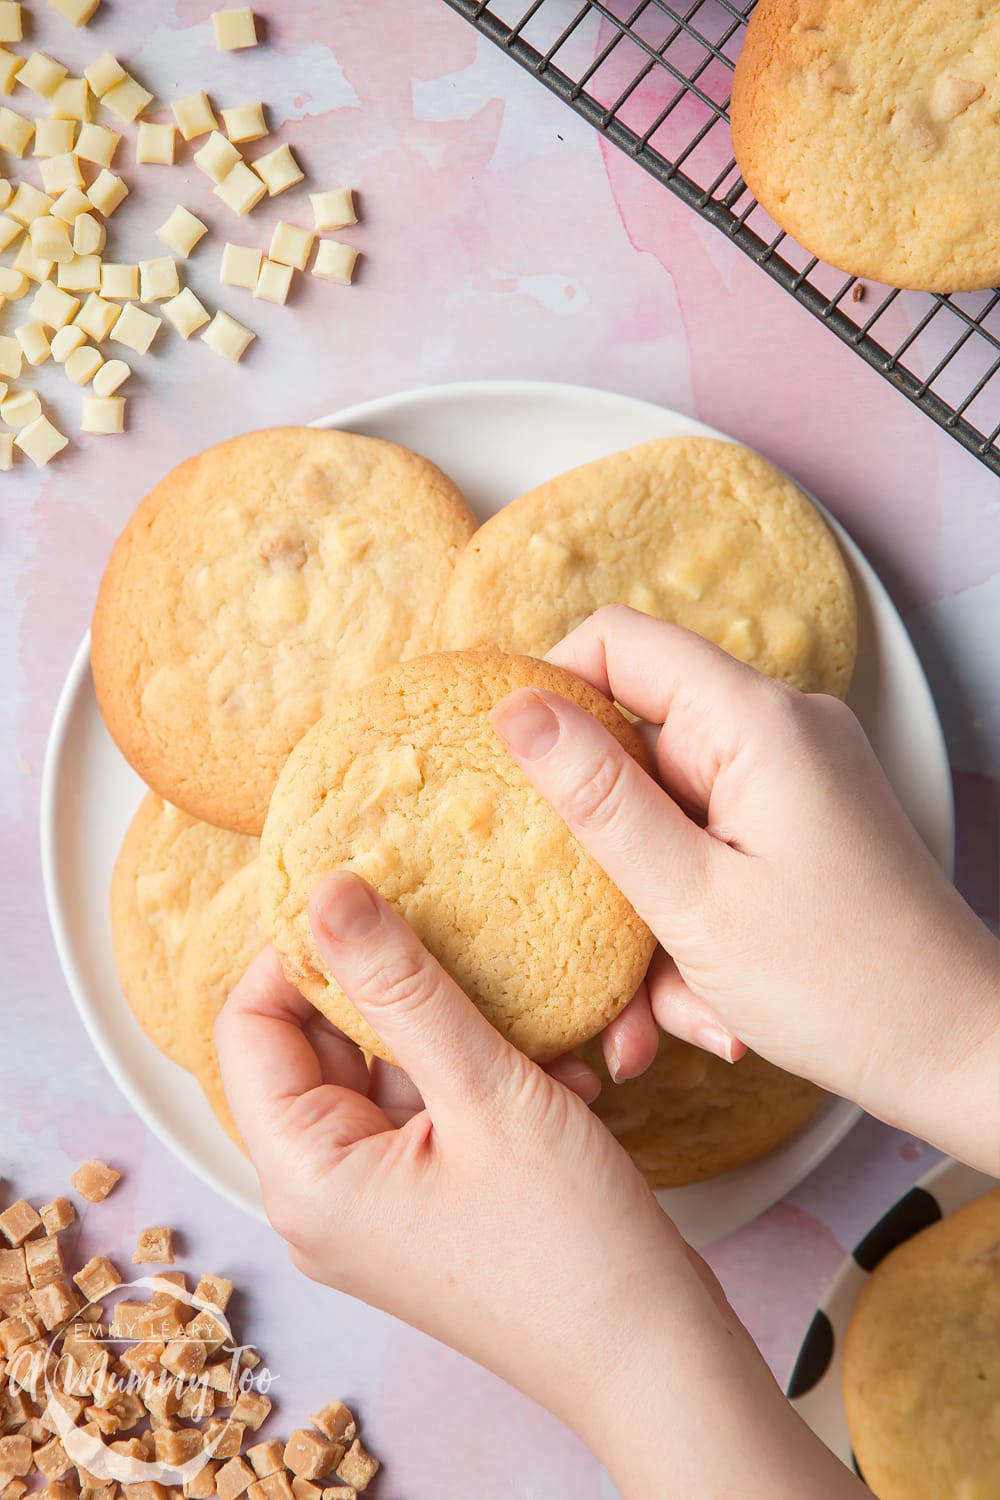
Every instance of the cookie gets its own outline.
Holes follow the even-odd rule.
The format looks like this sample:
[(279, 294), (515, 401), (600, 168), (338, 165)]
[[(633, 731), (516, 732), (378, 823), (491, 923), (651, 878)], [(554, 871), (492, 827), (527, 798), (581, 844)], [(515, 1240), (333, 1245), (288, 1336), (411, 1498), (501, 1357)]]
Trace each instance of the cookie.
[(946, 293), (995, 286), (1000, 280), (1000, 145), (996, 125), (1000, 104), (1000, 10), (995, 6), (957, 6), (937, 0), (761, 0), (753, 12), (735, 72), (730, 109), (734, 152), (745, 182), (776, 223), (815, 256), (852, 275), (907, 288)]
[(91, 654), (96, 694), (106, 724), (123, 753), (149, 786), (194, 817), (245, 833), (259, 834), (276, 777), (289, 751), (310, 725), (334, 706), (341, 694), (397, 660), (427, 649), (438, 604), (458, 553), (476, 524), (457, 487), (430, 462), (394, 444), (336, 431), (283, 428), (239, 436), (181, 464), (141, 503), (115, 545), (101, 584), (94, 617)]
[(882, 1500), (995, 1500), (1000, 1490), (1000, 1194), (998, 1187), (905, 1241), (879, 1262), (860, 1294), (845, 1339), (842, 1376), (846, 1414), (854, 1450), (867, 1483)]
[(260, 862), (254, 859), (231, 877), (202, 908), (190, 924), (177, 975), (177, 1023), (189, 1069), (197, 1079), (219, 1121), (236, 1145), (244, 1149), (224, 1092), (214, 1037), (214, 1023), (233, 988), (266, 943), (260, 920)]
[(610, 1081), (597, 1040), (580, 1051), (602, 1078), (603, 1088), (592, 1108), (629, 1153), (653, 1189), (675, 1188), (710, 1179), (761, 1158), (789, 1138), (814, 1114), (827, 1095), (815, 1085), (785, 1072), (752, 1052), (733, 1065), (672, 1037), (662, 1036), (656, 1060), (642, 1077), (617, 1085)]
[(591, 711), (647, 769), (650, 761), (639, 734), (601, 694), (578, 678), (542, 662), (490, 652), (431, 655), (396, 667), (368, 686), (342, 698), (337, 710), (314, 726), (291, 754), (275, 788), (261, 843), (263, 922), (290, 982), (361, 1047), (391, 1062), (392, 1057), (325, 970), (308, 925), (307, 902), (320, 876), (339, 868), (354, 870), (373, 884), (399, 911), (491, 1022), (528, 1055), (543, 1061), (569, 1050), (601, 1029), (630, 999), (647, 969), (655, 940), (624, 897), (534, 789), (504, 749), (487, 716), (492, 706), (516, 687), (535, 686), (559, 693)]
[(195, 819), (150, 792), (143, 799), (125, 837), (113, 870), (110, 894), (110, 915), (113, 946), (123, 992), (138, 1022), (161, 1051), (185, 1067), (190, 1065), (177, 1024), (176, 988), (181, 953), (193, 919), (228, 879), (257, 856), (258, 839), (222, 830)]
[(567, 472), (518, 498), (483, 525), (460, 555), (441, 608), (437, 644), (446, 648), (487, 646), (541, 656), (598, 606), (619, 602), (687, 627), (759, 669), (805, 690), (846, 695), (854, 662), (856, 629), (853, 591), (835, 539), (813, 505), (789, 479), (748, 448), (714, 439), (678, 438), (647, 443)]

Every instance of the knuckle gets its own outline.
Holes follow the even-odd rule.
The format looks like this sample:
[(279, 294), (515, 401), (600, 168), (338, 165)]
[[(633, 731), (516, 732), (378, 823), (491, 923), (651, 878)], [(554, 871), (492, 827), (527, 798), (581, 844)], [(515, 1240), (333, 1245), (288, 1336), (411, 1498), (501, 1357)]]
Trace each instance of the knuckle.
[(372, 1001), (402, 1011), (410, 1009), (424, 1001), (435, 989), (435, 974), (429, 956), (419, 949), (400, 948), (380, 955), (368, 973), (364, 987), (367, 997)]
[(621, 814), (625, 796), (626, 770), (623, 751), (617, 755), (610, 751), (605, 751), (577, 786), (566, 796), (563, 809), (566, 820), (573, 827), (587, 831), (602, 832), (612, 825)]

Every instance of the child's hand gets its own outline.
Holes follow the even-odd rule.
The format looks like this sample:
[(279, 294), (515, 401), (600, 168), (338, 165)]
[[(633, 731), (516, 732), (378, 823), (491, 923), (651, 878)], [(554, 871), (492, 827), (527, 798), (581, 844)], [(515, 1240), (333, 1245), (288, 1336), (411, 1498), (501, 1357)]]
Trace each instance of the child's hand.
[[(661, 1494), (739, 1494), (746, 1500), (828, 1500), (860, 1494), (859, 1488), (793, 1415), (705, 1265), (684, 1246), (626, 1155), (576, 1094), (509, 1045), (438, 966), (396, 912), (354, 875), (339, 872), (320, 884), (311, 907), (313, 928), (324, 962), (415, 1083), (427, 1109), (395, 1070), (380, 1066), (369, 1076), (359, 1050), (326, 1022), (285, 982), (273, 951), (263, 953), (235, 990), (215, 1025), (228, 1102), (259, 1175), (268, 1214), (304, 1273), (380, 1306), (480, 1361), (561, 1415), (604, 1460), (626, 1495), (642, 1500)], [(586, 1093), (593, 1075), (569, 1057), (551, 1067)]]
[(606, 1033), (604, 1050), (622, 1079), (642, 1071), (655, 1052), (656, 1023), (678, 1036), (731, 1056), (734, 1036), (774, 1062), (850, 1098), (995, 1173), (1000, 1165), (1000, 1014), (996, 943), (945, 879), (902, 811), (851, 711), (834, 698), (797, 692), (755, 672), (683, 629), (615, 605), (594, 614), (549, 655), (661, 729), (656, 742), (660, 787), (583, 711), (553, 694), (521, 689), (496, 708), (493, 723), (532, 782), (630, 899), (664, 945), (653, 961), (645, 991)]

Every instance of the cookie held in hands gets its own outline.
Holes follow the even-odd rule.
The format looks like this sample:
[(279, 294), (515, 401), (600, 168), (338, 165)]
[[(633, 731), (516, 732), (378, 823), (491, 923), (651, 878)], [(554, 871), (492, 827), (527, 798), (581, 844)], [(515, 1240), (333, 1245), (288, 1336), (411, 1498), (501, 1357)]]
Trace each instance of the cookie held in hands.
[(326, 971), (309, 926), (308, 901), (322, 875), (345, 868), (365, 877), (408, 920), (427, 947), (497, 1028), (528, 1055), (542, 1062), (571, 1049), (603, 1028), (627, 1003), (643, 978), (655, 944), (653, 936), (618, 889), (535, 790), (505, 750), (489, 719), (490, 710), (512, 690), (529, 686), (558, 693), (590, 711), (645, 766), (650, 762), (639, 733), (609, 701), (581, 679), (541, 661), (491, 652), (459, 652), (427, 656), (400, 665), (340, 701), (296, 746), (278, 780), (263, 833), (260, 860), (263, 922), (290, 982), (359, 1045), (390, 1062), (393, 1058)]

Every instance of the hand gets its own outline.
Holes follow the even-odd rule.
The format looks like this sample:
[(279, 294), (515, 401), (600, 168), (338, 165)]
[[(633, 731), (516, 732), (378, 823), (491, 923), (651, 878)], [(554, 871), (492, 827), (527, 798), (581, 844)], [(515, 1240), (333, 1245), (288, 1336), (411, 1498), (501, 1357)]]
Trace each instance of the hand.
[(494, 709), (494, 724), (523, 771), (632, 902), (662, 943), (642, 993), (605, 1034), (611, 1076), (632, 1077), (649, 1065), (656, 1048), (656, 1026), (732, 1058), (734, 1036), (775, 1063), (849, 1098), (996, 1174), (1000, 1169), (1000, 1007), (997, 944), (945, 878), (906, 818), (852, 712), (834, 698), (802, 694), (762, 675), (684, 630), (617, 605), (596, 612), (548, 655), (657, 727), (657, 786), (587, 714), (552, 693), (518, 690)]
[(665, 1493), (738, 1494), (748, 1500), (824, 1500), (861, 1491), (791, 1412), (705, 1265), (685, 1246), (621, 1148), (566, 1083), (589, 1090), (593, 1075), (572, 1057), (543, 1071), (503, 1040), (440, 968), (393, 909), (357, 877), (343, 872), (328, 877), (316, 891), (310, 912), (316, 941), (331, 972), (410, 1076), (379, 1065), (369, 1077), (362, 1054), (285, 983), (274, 952), (265, 950), (233, 992), (215, 1027), (228, 1102), (260, 1177), (267, 1213), (304, 1273), (387, 1310), (480, 1361), (563, 1417), (603, 1459), (625, 1494), (638, 1500)]

